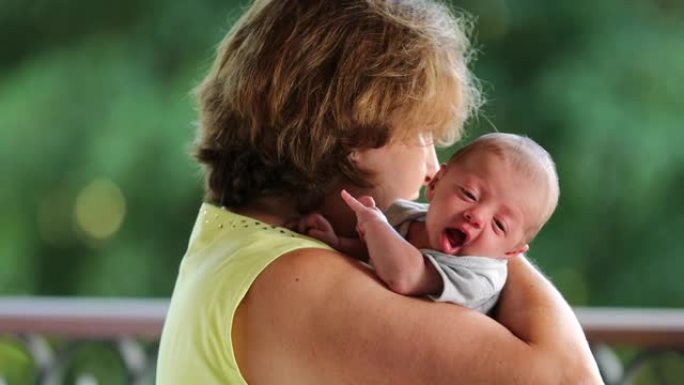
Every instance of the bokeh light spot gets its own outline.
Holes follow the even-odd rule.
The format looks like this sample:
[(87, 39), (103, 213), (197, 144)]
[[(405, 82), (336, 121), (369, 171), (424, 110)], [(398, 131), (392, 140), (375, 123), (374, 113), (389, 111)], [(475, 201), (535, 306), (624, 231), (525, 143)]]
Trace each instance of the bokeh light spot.
[(125, 198), (120, 188), (111, 180), (102, 178), (94, 180), (81, 190), (77, 197), (75, 205), (75, 217), (78, 227), (88, 236), (97, 240), (104, 240), (109, 238), (117, 232), (124, 220), (126, 209)]

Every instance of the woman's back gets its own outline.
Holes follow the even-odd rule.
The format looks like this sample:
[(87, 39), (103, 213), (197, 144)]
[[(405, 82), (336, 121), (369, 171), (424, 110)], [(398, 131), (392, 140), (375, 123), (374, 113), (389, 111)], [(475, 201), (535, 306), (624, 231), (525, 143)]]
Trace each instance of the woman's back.
[(160, 349), (157, 372), (157, 382), (165, 384), (244, 384), (234, 356), (232, 336), (233, 316), (253, 281), (269, 263), (281, 255), (298, 248), (313, 247), (328, 249), (324, 244), (285, 229), (271, 226), (247, 217), (240, 216), (209, 204), (204, 204), (201, 208), (190, 240), (187, 252), (182, 262), (164, 328)]

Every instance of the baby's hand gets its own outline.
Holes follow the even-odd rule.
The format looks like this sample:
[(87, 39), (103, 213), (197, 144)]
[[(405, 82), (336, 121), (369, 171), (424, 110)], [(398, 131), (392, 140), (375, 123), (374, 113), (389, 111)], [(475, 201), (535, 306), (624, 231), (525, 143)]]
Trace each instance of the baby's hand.
[(300, 219), (298, 226), (298, 232), (317, 239), (325, 243), (334, 248), (338, 248), (340, 245), (340, 239), (336, 234), (331, 224), (320, 214), (316, 213), (312, 213)]
[(367, 226), (371, 223), (378, 221), (387, 222), (385, 215), (382, 212), (376, 205), (372, 197), (368, 196), (362, 196), (357, 199), (355, 198), (345, 190), (341, 190), (341, 197), (350, 208), (355, 212), (357, 219), (357, 224), (356, 229), (362, 241), (364, 240)]

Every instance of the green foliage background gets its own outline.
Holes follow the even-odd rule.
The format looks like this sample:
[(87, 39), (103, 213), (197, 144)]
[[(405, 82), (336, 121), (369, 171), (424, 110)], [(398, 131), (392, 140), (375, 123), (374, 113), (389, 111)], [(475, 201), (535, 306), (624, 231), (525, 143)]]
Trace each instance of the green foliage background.
[[(122, 0), (117, 2), (60, 0), (6, 1), (0, 3), (0, 221), (0, 295), (169, 296), (202, 195), (200, 171), (188, 155), (196, 116), (190, 91), (209, 66), (216, 45), (240, 11), (241, 1)], [(683, 307), (684, 230), (684, 114), (684, 3), (674, 0), (583, 0), (571, 1), (521, 0), (465, 0), (452, 2), (477, 18), (474, 35), (479, 54), (473, 70), (482, 79), (488, 102), (480, 118), (470, 123), (469, 136), (495, 129), (527, 134), (547, 147), (557, 161), (562, 187), (560, 208), (532, 246), (530, 254), (574, 305), (606, 306)], [(75, 213), (80, 194), (95, 180), (106, 180), (118, 186), (126, 204), (122, 224), (112, 236), (97, 240), (77, 224)], [(105, 220), (111, 209), (105, 195), (96, 206)]]

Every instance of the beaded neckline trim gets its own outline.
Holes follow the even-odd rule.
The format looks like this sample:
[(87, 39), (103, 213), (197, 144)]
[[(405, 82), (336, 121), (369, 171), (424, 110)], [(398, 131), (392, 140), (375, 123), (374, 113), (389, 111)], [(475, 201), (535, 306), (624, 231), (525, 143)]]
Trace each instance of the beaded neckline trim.
[(219, 229), (237, 229), (258, 228), (266, 231), (275, 232), (292, 237), (298, 236), (299, 234), (285, 228), (265, 223), (258, 220), (237, 214), (223, 207), (219, 207), (215, 206), (215, 209), (225, 211), (235, 218), (221, 218), (218, 212), (211, 214), (211, 210), (207, 208), (202, 208), (202, 215), (204, 219), (204, 225), (209, 226), (215, 226)]

